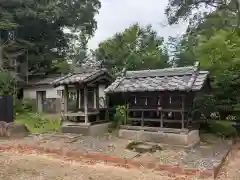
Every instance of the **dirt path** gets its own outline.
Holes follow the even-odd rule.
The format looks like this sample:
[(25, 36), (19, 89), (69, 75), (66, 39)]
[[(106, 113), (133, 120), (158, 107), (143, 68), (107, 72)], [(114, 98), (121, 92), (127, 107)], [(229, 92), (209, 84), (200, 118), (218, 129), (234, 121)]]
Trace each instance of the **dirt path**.
[(166, 172), (154, 172), (147, 170), (129, 169), (102, 164), (98, 164), (92, 165), (84, 163), (78, 162), (74, 162), (66, 161), (51, 157), (46, 155), (28, 154), (22, 154), (11, 152), (0, 152), (0, 179), (9, 180), (16, 180), (14, 179), (23, 180), (86, 180), (191, 180), (194, 178), (187, 178), (184, 176), (175, 175), (171, 175)]
[[(0, 152), (0, 179), (9, 180), (16, 180), (14, 179), (23, 180), (79, 180), (197, 180), (197, 178), (178, 175), (173, 175), (167, 172), (154, 172), (149, 170), (141, 169), (129, 169), (118, 167), (113, 166), (100, 163), (96, 164), (88, 164), (84, 162), (80, 162), (68, 161), (61, 159), (57, 157), (53, 157), (48, 155), (28, 154), (23, 154), (15, 152)], [(226, 164), (217, 180), (240, 180), (240, 151), (238, 150), (232, 160), (227, 164)]]
[(226, 162), (217, 179), (218, 180), (240, 180), (240, 144), (234, 148), (233, 156)]

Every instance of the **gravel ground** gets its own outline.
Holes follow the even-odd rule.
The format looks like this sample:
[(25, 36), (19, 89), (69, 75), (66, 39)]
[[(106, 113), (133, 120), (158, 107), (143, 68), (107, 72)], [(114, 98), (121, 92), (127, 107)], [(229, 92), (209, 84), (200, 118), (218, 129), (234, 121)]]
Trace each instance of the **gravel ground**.
[[(9, 180), (16, 180), (14, 179), (23, 180), (84, 180), (146, 180), (198, 180), (198, 177), (193, 177), (181, 175), (177, 175), (171, 174), (167, 172), (159, 172), (143, 169), (128, 169), (120, 167), (116, 167), (111, 165), (100, 163), (94, 164), (90, 162), (80, 162), (70, 161), (62, 158), (62, 157), (38, 154), (34, 153), (30, 154), (24, 154), (16, 152), (5, 152), (1, 151), (0, 154), (0, 179)], [(240, 153), (239, 148), (235, 148), (235, 155), (228, 160), (221, 172), (219, 176), (216, 180), (240, 180)], [(209, 178), (204, 180), (210, 180)]]
[(196, 178), (192, 177), (189, 177), (177, 175), (172, 175), (167, 172), (155, 172), (148, 170), (140, 169), (129, 169), (118, 167), (113, 166), (100, 163), (96, 164), (88, 164), (84, 162), (79, 162), (67, 161), (59, 158), (53, 157), (47, 155), (29, 154), (22, 154), (15, 152), (0, 152), (0, 179), (9, 180), (16, 180), (14, 179), (23, 180), (87, 180), (192, 180)]

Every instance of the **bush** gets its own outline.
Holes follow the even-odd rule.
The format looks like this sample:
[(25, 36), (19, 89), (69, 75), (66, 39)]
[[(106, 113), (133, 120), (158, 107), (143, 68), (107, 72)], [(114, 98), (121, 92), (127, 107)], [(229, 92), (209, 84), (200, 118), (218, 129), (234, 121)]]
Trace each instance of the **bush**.
[(219, 136), (227, 138), (231, 137), (235, 137), (237, 134), (236, 130), (233, 126), (232, 128), (232, 123), (228, 121), (224, 120), (217, 120), (213, 121), (209, 121), (208, 131), (211, 133), (215, 134)]
[(16, 113), (23, 113), (32, 112), (36, 111), (36, 107), (35, 100), (29, 99), (25, 99), (21, 100), (17, 99), (15, 101), (15, 106), (14, 108)]
[(124, 124), (125, 118), (126, 109), (125, 106), (118, 106), (116, 109), (116, 111), (114, 115), (111, 128), (115, 129), (119, 129), (120, 125)]
[(16, 117), (16, 122), (22, 124), (26, 125), (26, 126), (31, 132), (36, 133), (54, 132), (58, 132), (60, 130), (60, 126), (61, 124), (60, 119), (58, 119), (50, 120), (42, 117), (41, 114), (33, 113), (23, 113), (25, 114), (21, 114)]

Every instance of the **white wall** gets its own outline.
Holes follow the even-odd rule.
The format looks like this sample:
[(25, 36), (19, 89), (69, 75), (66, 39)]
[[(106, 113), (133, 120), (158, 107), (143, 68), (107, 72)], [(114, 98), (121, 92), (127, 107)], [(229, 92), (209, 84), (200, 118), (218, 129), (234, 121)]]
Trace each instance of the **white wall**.
[(106, 85), (104, 85), (100, 84), (99, 87), (99, 99), (100, 97), (99, 106), (101, 107), (105, 107), (105, 102), (104, 102), (100, 99), (104, 98), (105, 101), (105, 92), (104, 91), (106, 87)]
[(60, 98), (60, 97), (57, 93), (58, 90), (62, 90), (63, 88), (64, 87), (60, 86), (55, 88), (53, 87), (37, 87), (25, 88), (23, 94), (24, 92), (23, 96), (24, 94), (24, 98), (32, 99), (36, 99), (36, 92), (39, 91), (46, 91), (46, 98)]

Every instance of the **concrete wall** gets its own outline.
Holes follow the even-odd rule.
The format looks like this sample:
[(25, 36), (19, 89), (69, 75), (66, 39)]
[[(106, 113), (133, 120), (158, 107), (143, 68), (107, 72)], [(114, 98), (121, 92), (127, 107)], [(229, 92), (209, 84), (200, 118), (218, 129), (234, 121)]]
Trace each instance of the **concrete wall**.
[[(104, 90), (106, 89), (106, 85), (104, 85), (100, 84), (99, 87), (99, 100), (100, 98), (99, 103), (99, 107), (103, 107), (102, 108), (106, 106), (105, 103), (105, 101), (104, 103), (105, 99), (105, 94)], [(104, 101), (102, 100), (104, 99)]]
[(131, 140), (140, 141), (153, 142), (171, 145), (175, 146), (190, 147), (194, 146), (195, 145), (200, 142), (199, 133), (199, 131), (197, 130), (190, 131), (190, 132), (186, 134), (182, 134), (162, 132), (153, 132), (138, 130), (132, 130), (120, 129), (119, 132), (119, 137)]
[(42, 86), (40, 87), (33, 87), (25, 88), (23, 92), (23, 94), (24, 98), (31, 99), (36, 99), (36, 92), (39, 91), (46, 91), (46, 98), (60, 98), (60, 95), (56, 92), (59, 90), (63, 90), (63, 87), (61, 86), (55, 88), (50, 86)]

